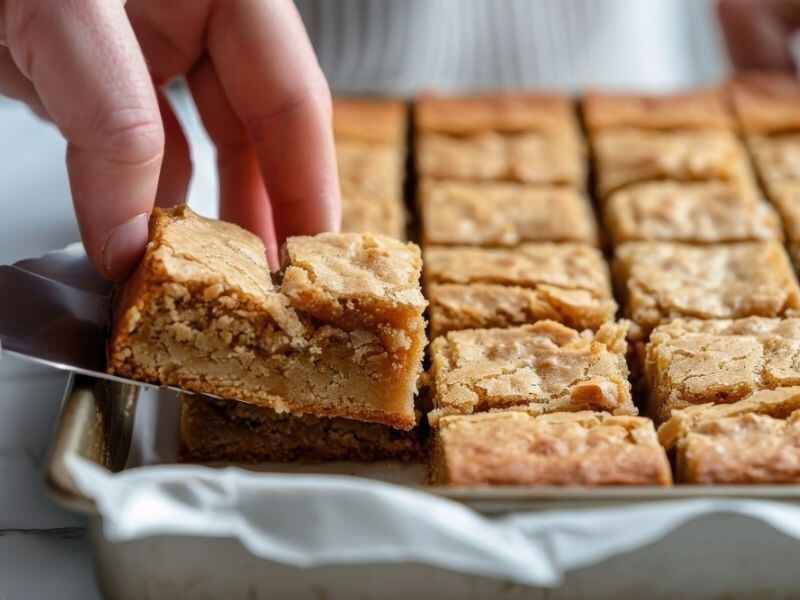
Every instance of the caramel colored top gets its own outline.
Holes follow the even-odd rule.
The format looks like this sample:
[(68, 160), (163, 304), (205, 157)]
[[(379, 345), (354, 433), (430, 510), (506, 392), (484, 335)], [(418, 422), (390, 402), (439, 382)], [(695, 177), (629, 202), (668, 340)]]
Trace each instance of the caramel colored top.
[(425, 242), (431, 244), (449, 244), (514, 246), (522, 242), (535, 241), (572, 241), (597, 244), (597, 233), (591, 208), (585, 195), (573, 188), (537, 187), (509, 183), (422, 180), (419, 195)]
[(281, 290), (299, 307), (313, 315), (328, 318), (344, 310), (357, 308), (373, 315), (377, 321), (394, 320), (393, 314), (417, 315), (428, 305), (421, 292), (419, 280), (422, 266), (421, 253), (415, 244), (402, 242), (389, 237), (368, 234), (324, 233), (312, 237), (306, 236), (289, 238), (285, 250), (287, 266), (284, 273)]
[(645, 372), (651, 392), (651, 412), (658, 421), (668, 419), (672, 410), (709, 402), (720, 403), (733, 402), (761, 389), (800, 385), (800, 318), (774, 319), (758, 317), (744, 319), (700, 321), (678, 319), (654, 329), (646, 349)]
[(769, 240), (782, 240), (783, 232), (779, 218), (773, 208), (758, 197), (751, 195), (732, 184), (717, 181), (711, 182), (688, 183), (665, 181), (658, 181), (629, 186), (613, 194), (608, 198), (605, 209), (605, 220), (615, 245), (634, 240), (659, 240), (695, 243), (715, 243), (736, 241)]
[(477, 95), (451, 96), (424, 94), (417, 98), (415, 106), (415, 123), (419, 131), (444, 133), (457, 135), (490, 131), (507, 132), (519, 132), (527, 130), (556, 130), (575, 126), (575, 115), (571, 100), (566, 96), (558, 94), (517, 92)]
[(405, 103), (401, 100), (337, 97), (333, 103), (333, 125), (334, 133), (337, 138), (363, 141), (367, 142), (391, 144), (400, 147), (405, 146), (405, 140), (407, 120), (407, 111)]
[(722, 93), (719, 88), (709, 88), (677, 93), (655, 95), (651, 94), (616, 93), (589, 91), (584, 97), (582, 104), (587, 126), (592, 130), (629, 127), (642, 129), (661, 130), (688, 129), (706, 129), (710, 128), (731, 129), (734, 124)]
[(597, 161), (599, 195), (603, 197), (620, 188), (636, 183), (664, 179), (683, 181), (714, 180), (739, 181), (749, 176), (749, 170), (743, 145), (731, 131), (720, 129), (669, 131), (652, 131), (629, 128), (603, 130), (597, 133), (592, 141)]
[(710, 246), (698, 246), (661, 242), (630, 242), (618, 247), (614, 264), (614, 275), (624, 293), (624, 304), (627, 315), (647, 331), (664, 321), (676, 318), (720, 319), (753, 316), (792, 316), (800, 307), (800, 290), (786, 252), (780, 242), (766, 241)]
[(661, 443), (667, 450), (673, 448), (681, 437), (693, 432), (702, 430), (709, 424), (717, 423), (722, 420), (749, 414), (763, 415), (777, 419), (786, 419), (800, 408), (800, 387), (785, 387), (773, 390), (760, 390), (745, 398), (734, 403), (718, 404), (709, 403), (697, 405), (674, 411), (670, 419), (661, 425), (658, 430), (658, 436)]
[(433, 383), (435, 387), (434, 410), (428, 416), (434, 426), (440, 417), (449, 414), (465, 414), (515, 406), (538, 406), (546, 412), (587, 409), (602, 410), (619, 414), (637, 414), (631, 398), (627, 367), (625, 360), (627, 327), (623, 324), (604, 324), (595, 334), (590, 331), (579, 332), (552, 321), (544, 320), (531, 325), (505, 329), (476, 329), (450, 332), (434, 340), (431, 346)]
[(465, 416), (450, 416), (441, 418), (433, 467), (434, 482), (452, 485), (645, 485), (668, 485), (672, 482), (669, 464), (663, 449), (659, 446), (652, 422), (643, 418), (592, 412), (557, 413), (537, 416), (535, 412), (507, 411)]
[(549, 285), (563, 288), (591, 290), (597, 296), (611, 297), (611, 291), (606, 264), (600, 251), (592, 247), (578, 244), (526, 243), (511, 249), (496, 249), (461, 247), (431, 247), (426, 250), (425, 259), (427, 281), (441, 283), (492, 283), (532, 288), (542, 285)]
[(800, 83), (794, 75), (780, 73), (760, 72), (754, 72), (736, 76), (730, 83), (731, 96), (740, 125), (745, 132), (757, 134), (769, 134), (796, 130), (800, 129)]

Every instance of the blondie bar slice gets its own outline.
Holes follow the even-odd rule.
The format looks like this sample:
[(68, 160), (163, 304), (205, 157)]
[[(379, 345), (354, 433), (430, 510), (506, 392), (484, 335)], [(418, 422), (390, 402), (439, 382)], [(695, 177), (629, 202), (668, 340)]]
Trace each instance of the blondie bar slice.
[(617, 485), (670, 485), (672, 481), (670, 467), (665, 451), (659, 444), (652, 422), (648, 419), (630, 416), (617, 416), (589, 411), (540, 415), (519, 411), (510, 411), (462, 416), (443, 417), (435, 434), (430, 470), (432, 483), (453, 486), (497, 485), (569, 485), (592, 486)]
[(686, 182), (718, 180), (738, 185), (752, 186), (752, 176), (744, 147), (732, 131), (721, 129), (708, 129), (664, 131), (622, 128), (598, 131), (592, 138), (592, 145), (597, 164), (598, 194), (602, 199), (617, 190), (633, 184), (664, 179)]
[(375, 233), (405, 239), (405, 212), (403, 194), (407, 118), (405, 105), (398, 101), (339, 97), (334, 100), (333, 124), (336, 141), (337, 159), (342, 196), (342, 232)]
[(450, 179), (485, 179), (518, 181), (528, 183), (583, 186), (585, 178), (584, 148), (572, 103), (566, 96), (517, 93), (453, 97), (424, 95), (417, 100), (415, 113), (418, 136), (417, 153), (417, 170), (423, 176)]
[(342, 214), (341, 231), (348, 233), (369, 233), (389, 236), (401, 240), (406, 239), (406, 213), (404, 203), (398, 198), (376, 194), (362, 189), (343, 179), (341, 183), (342, 203)]
[(677, 318), (720, 319), (754, 316), (779, 317), (795, 315), (800, 307), (800, 289), (784, 248), (776, 240), (707, 246), (700, 246), (663, 242), (629, 242), (618, 247), (613, 267), (615, 280), (622, 295), (624, 312), (638, 326), (635, 338), (646, 339), (652, 329), (658, 325)]
[(434, 340), (431, 346), (431, 375), (434, 409), (428, 414), (430, 423), (435, 427), (443, 415), (467, 414), (514, 407), (532, 407), (545, 412), (595, 410), (624, 415), (636, 415), (636, 409), (632, 402), (625, 355), (627, 326), (623, 324), (606, 323), (595, 333), (588, 331), (580, 332), (552, 321), (541, 321), (535, 324), (505, 329), (476, 329), (451, 332)]
[(649, 130), (704, 129), (734, 129), (733, 117), (726, 104), (726, 97), (720, 88), (708, 88), (682, 92), (663, 94), (642, 94), (589, 91), (584, 97), (582, 106), (587, 126), (590, 131), (618, 128), (633, 128)]
[(480, 327), (503, 327), (529, 323), (544, 319), (552, 319), (577, 328), (596, 328), (613, 319), (617, 308), (612, 296), (607, 265), (597, 248), (579, 244), (527, 243), (512, 249), (496, 249), (465, 247), (428, 247), (425, 253), (426, 292), (430, 302), (431, 336), (436, 336), (450, 330)]
[(751, 72), (738, 75), (731, 80), (729, 88), (732, 102), (740, 126), (746, 134), (764, 135), (795, 131), (800, 131), (800, 84), (795, 76), (789, 74), (774, 72)]
[(423, 457), (423, 437), (418, 427), (405, 432), (381, 424), (344, 419), (278, 413), (271, 409), (244, 403), (184, 395), (181, 399), (181, 459), (193, 462), (225, 461), (244, 463), (305, 461), (365, 461), (388, 460), (417, 461)]
[(751, 317), (737, 320), (714, 320), (706, 321), (678, 319), (654, 329), (646, 348), (645, 373), (648, 390), (648, 413), (657, 421), (667, 420), (674, 410), (705, 403), (729, 403), (737, 401), (759, 390), (800, 385), (800, 318), (779, 319)]
[(338, 139), (345, 139), (387, 144), (397, 148), (404, 148), (406, 141), (407, 117), (407, 106), (402, 100), (355, 97), (337, 96), (333, 102), (333, 124), (334, 136)]
[(633, 185), (611, 194), (605, 205), (604, 220), (615, 246), (628, 241), (671, 241), (701, 244), (761, 240), (783, 240), (783, 232), (780, 220), (772, 207), (756, 195), (730, 184), (717, 181), (696, 183), (659, 181)]
[(717, 484), (800, 483), (800, 387), (790, 387), (781, 389), (759, 391), (748, 397), (732, 404), (716, 405), (709, 404), (694, 406), (674, 412), (672, 418), (658, 429), (659, 440), (667, 449), (675, 451), (677, 480), (682, 483)]
[(231, 224), (200, 217), (184, 206), (169, 211), (156, 209), (151, 220), (150, 239), (143, 261), (121, 291), (109, 348), (108, 371), (136, 379), (239, 400), (285, 412), (372, 421), (407, 430), (415, 426), (414, 395), (425, 343), (423, 312), (426, 305), (419, 286), (421, 259), (417, 246), (369, 234), (326, 234), (288, 239), (281, 287), (272, 285), (260, 239)]
[(577, 189), (565, 187), (543, 187), (503, 182), (470, 182), (425, 179), (419, 185), (419, 203), (422, 220), (422, 233), (425, 244), (497, 246), (514, 246), (522, 242), (539, 241), (565, 241), (597, 245), (597, 233), (593, 213), (587, 197)]

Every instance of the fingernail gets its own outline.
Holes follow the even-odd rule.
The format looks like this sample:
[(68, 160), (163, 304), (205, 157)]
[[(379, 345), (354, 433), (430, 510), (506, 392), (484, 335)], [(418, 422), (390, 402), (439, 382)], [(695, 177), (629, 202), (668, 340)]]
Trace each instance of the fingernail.
[(113, 280), (118, 280), (123, 278), (131, 272), (141, 258), (148, 239), (148, 213), (142, 213), (135, 216), (114, 228), (107, 238), (102, 251), (102, 258), (105, 275)]

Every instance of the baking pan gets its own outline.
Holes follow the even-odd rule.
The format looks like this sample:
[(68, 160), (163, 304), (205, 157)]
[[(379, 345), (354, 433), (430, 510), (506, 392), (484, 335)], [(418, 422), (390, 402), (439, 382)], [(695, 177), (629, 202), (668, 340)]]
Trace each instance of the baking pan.
[[(554, 590), (528, 587), (497, 579), (465, 574), (418, 563), (353, 565), (299, 568), (255, 557), (236, 540), (193, 536), (158, 535), (124, 542), (110, 541), (103, 533), (103, 522), (92, 501), (81, 494), (70, 478), (64, 462), (76, 453), (113, 471), (125, 469), (130, 448), (139, 387), (75, 374), (70, 376), (45, 474), (49, 490), (60, 504), (89, 516), (90, 536), (94, 547), (98, 582), (106, 597), (123, 599), (144, 598), (197, 599), (208, 598), (407, 598), (411, 595), (423, 598), (568, 598), (586, 595), (594, 597), (743, 597), (786, 597), (800, 594), (800, 580), (793, 576), (796, 541), (757, 521), (739, 515), (713, 514), (693, 521), (670, 532), (658, 542), (566, 574), (563, 584)], [(593, 489), (544, 487), (456, 489), (425, 487), (427, 492), (455, 500), (486, 514), (501, 515), (527, 511), (600, 507), (703, 497), (746, 497), (796, 502), (800, 497), (800, 486), (679, 486), (671, 488), (611, 488)], [(293, 468), (290, 464), (281, 466), (282, 473)], [(358, 474), (360, 466), (354, 464), (350, 472)]]

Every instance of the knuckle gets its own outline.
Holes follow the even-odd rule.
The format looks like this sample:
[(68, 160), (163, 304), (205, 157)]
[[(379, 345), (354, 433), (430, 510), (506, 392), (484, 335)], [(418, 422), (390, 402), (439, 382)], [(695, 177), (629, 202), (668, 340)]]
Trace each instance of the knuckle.
[(284, 118), (303, 111), (319, 111), (328, 119), (332, 113), (332, 100), (330, 90), (324, 78), (318, 78), (313, 82), (309, 84), (286, 92), (266, 105), (257, 113), (244, 118), (243, 122), (253, 141), (259, 142), (269, 137), (272, 123), (277, 119)]
[(120, 109), (112, 112), (102, 119), (96, 131), (99, 141), (98, 146), (109, 161), (120, 164), (133, 166), (146, 164), (161, 159), (164, 153), (165, 137), (163, 125), (157, 112), (144, 109)]

